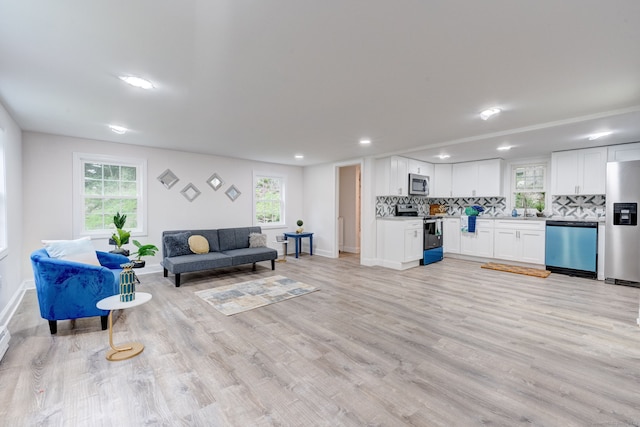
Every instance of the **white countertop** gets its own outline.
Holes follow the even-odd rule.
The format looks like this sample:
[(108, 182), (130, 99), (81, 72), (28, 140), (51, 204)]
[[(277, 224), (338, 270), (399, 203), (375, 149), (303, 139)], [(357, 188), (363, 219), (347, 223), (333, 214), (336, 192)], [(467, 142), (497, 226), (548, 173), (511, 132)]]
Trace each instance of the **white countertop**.
[[(480, 215), (476, 218), (484, 220), (515, 220), (538, 221), (545, 221), (549, 220), (558, 221), (587, 222), (594, 222), (605, 223), (605, 217), (597, 217), (575, 218), (558, 216), (544, 217), (531, 216), (525, 217), (520, 216), (514, 217), (509, 215), (501, 216), (490, 216)], [(398, 221), (417, 220), (423, 220), (423, 216), (412, 217), (408, 216), (389, 216), (387, 217), (377, 217), (378, 220)], [(444, 219), (451, 218), (460, 218), (460, 215), (447, 215), (443, 216), (437, 216)]]

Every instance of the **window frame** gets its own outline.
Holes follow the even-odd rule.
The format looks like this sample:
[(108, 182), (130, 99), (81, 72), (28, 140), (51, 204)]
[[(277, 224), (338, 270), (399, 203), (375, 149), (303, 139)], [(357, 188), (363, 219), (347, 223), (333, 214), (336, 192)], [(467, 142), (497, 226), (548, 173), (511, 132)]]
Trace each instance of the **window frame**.
[[(511, 165), (511, 190), (510, 194), (511, 200), (511, 206), (516, 209), (521, 209), (525, 208), (516, 206), (517, 198), (517, 193), (535, 193), (537, 194), (542, 193), (545, 206), (545, 210), (548, 206), (547, 199), (548, 195), (549, 165), (547, 161), (531, 161)], [(535, 168), (537, 167), (542, 167), (544, 172), (542, 183), (542, 189), (517, 189), (516, 174), (516, 169), (527, 168)], [(531, 207), (528, 207), (529, 210)]]
[[(252, 222), (254, 226), (259, 226), (263, 229), (276, 228), (286, 228), (286, 188), (287, 184), (285, 176), (277, 174), (256, 172), (254, 170), (253, 174), (252, 197)], [(259, 223), (257, 220), (257, 206), (258, 200), (256, 196), (256, 187), (259, 179), (264, 179), (262, 178), (276, 179), (280, 180), (281, 185), (280, 198), (280, 221), (271, 223)]]
[(147, 234), (147, 202), (146, 198), (147, 190), (147, 160), (140, 158), (128, 158), (117, 156), (105, 155), (90, 153), (80, 153), (74, 152), (73, 157), (73, 213), (72, 217), (74, 238), (89, 236), (93, 238), (109, 238), (113, 233), (114, 229), (90, 230), (84, 230), (84, 203), (85, 199), (84, 188), (84, 163), (94, 163), (107, 164), (121, 166), (136, 167), (137, 195), (137, 226), (134, 228), (128, 227), (125, 223), (125, 228), (131, 232), (131, 236), (143, 236)]

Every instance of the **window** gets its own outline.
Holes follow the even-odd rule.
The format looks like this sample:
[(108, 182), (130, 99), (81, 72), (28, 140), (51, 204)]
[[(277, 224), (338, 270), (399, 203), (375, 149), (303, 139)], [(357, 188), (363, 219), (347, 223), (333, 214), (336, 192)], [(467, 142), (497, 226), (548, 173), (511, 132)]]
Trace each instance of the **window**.
[(77, 236), (88, 235), (99, 237), (110, 236), (114, 231), (113, 217), (117, 212), (127, 216), (125, 229), (136, 234), (144, 234), (146, 230), (146, 214), (144, 194), (146, 171), (146, 161), (75, 153), (74, 158), (74, 231)]
[(284, 181), (283, 177), (258, 175), (254, 175), (254, 224), (263, 226), (267, 225), (285, 225), (285, 220), (284, 214), (285, 210), (285, 200)]
[(519, 165), (513, 167), (513, 182), (514, 208), (529, 208), (536, 209), (541, 212), (545, 206), (546, 164), (532, 164), (530, 165)]

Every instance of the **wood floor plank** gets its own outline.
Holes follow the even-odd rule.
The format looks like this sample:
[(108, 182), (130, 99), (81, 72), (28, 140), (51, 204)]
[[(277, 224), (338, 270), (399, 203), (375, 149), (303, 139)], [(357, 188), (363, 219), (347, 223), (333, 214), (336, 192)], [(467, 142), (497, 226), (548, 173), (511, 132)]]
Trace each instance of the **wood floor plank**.
[[(545, 279), (484, 269), (476, 262), (446, 258), (441, 262), (400, 272), (383, 268), (360, 266), (356, 255), (334, 259), (306, 255), (278, 264), (275, 273), (265, 264), (253, 271), (247, 266), (183, 275), (180, 289), (160, 273), (142, 274), (139, 290), (154, 294), (147, 304), (115, 313), (114, 342), (140, 341), (146, 349), (136, 358), (120, 362), (107, 362), (108, 337), (97, 318), (58, 322), (58, 335), (51, 337), (46, 320), (40, 319), (35, 292), (29, 290), (9, 325), (11, 345), (0, 365), (0, 425), (33, 426), (130, 426), (150, 425), (205, 426), (469, 426), (490, 424), (496, 426), (640, 426), (640, 329), (637, 324), (640, 289), (609, 285), (596, 281), (554, 274)], [(194, 294), (198, 291), (279, 274), (320, 288), (317, 292), (232, 316), (224, 316)]]

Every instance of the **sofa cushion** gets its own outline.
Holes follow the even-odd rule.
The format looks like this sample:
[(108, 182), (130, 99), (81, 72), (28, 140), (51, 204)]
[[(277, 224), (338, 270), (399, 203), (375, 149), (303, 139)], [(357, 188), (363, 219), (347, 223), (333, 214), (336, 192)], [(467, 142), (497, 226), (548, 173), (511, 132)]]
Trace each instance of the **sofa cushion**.
[(188, 239), (189, 248), (193, 253), (198, 254), (204, 254), (209, 252), (209, 242), (204, 236), (200, 235), (191, 235)]
[(205, 254), (192, 254), (169, 258), (164, 258), (162, 262), (163, 267), (175, 274), (211, 269), (215, 268), (232, 266), (232, 258), (228, 255), (218, 252), (210, 252)]
[(256, 233), (250, 233), (249, 236), (249, 247), (252, 248), (262, 247), (266, 247), (267, 240), (267, 236), (266, 234)]
[(220, 248), (218, 249), (221, 251), (225, 251), (244, 248), (249, 248), (249, 233), (261, 233), (261, 228), (256, 226), (257, 227), (243, 227), (223, 229), (218, 230)]
[(276, 250), (268, 247), (264, 247), (262, 248), (244, 248), (225, 251), (224, 254), (231, 257), (233, 266), (239, 265), (277, 259), (278, 254)]
[(94, 247), (90, 238), (83, 238), (75, 240), (59, 240), (51, 241), (43, 240), (46, 251), (51, 259), (53, 258), (99, 266), (101, 265), (99, 261)]
[(189, 246), (188, 240), (191, 234), (190, 232), (179, 232), (181, 233), (168, 234), (164, 236), (164, 245), (166, 249), (166, 257), (174, 257), (184, 255), (192, 254), (191, 250)]

